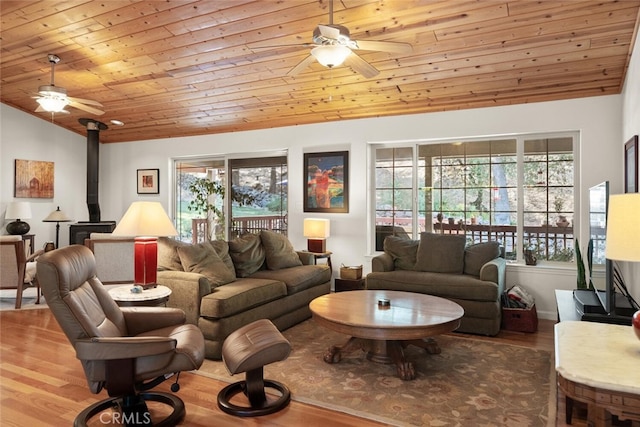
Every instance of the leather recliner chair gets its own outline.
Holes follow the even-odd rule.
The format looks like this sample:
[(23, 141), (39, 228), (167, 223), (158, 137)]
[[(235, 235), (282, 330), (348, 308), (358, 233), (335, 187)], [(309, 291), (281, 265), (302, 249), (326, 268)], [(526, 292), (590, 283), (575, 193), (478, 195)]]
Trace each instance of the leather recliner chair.
[[(37, 273), (47, 302), (57, 321), (76, 351), (76, 357), (81, 361), (91, 393), (99, 393), (103, 388), (107, 390), (110, 397), (94, 404), (82, 411), (76, 418), (73, 426), (84, 426), (90, 419), (98, 414), (104, 419), (107, 409), (117, 407), (119, 412), (108, 412), (109, 416), (117, 416), (124, 425), (141, 425), (174, 426), (185, 416), (184, 402), (172, 393), (146, 392), (173, 375), (200, 368), (204, 359), (204, 340), (201, 332), (195, 325), (185, 324), (185, 313), (178, 309), (159, 307), (118, 307), (96, 275), (95, 258), (89, 248), (79, 245), (73, 245), (43, 254), (38, 260)], [(172, 407), (171, 413), (162, 420), (155, 420), (158, 411), (149, 412), (146, 401), (160, 402)], [(180, 388), (177, 379), (170, 389), (175, 392)]]

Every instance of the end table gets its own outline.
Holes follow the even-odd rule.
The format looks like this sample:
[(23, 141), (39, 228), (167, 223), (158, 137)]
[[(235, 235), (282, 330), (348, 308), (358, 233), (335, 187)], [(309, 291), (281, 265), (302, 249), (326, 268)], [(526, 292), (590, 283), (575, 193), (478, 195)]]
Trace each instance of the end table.
[(135, 306), (165, 306), (171, 293), (171, 289), (165, 286), (159, 285), (157, 287), (144, 290), (140, 293), (135, 293), (131, 292), (132, 284), (130, 285), (122, 286), (115, 288), (109, 290), (109, 293), (118, 305), (122, 307)]
[(335, 278), (335, 292), (349, 291), (354, 290), (365, 290), (365, 278), (357, 279), (347, 279)]

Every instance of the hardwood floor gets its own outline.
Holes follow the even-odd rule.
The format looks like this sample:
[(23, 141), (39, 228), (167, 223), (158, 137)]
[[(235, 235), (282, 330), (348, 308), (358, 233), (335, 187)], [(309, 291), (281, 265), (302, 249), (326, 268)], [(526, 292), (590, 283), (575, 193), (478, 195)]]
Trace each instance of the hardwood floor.
[[(89, 393), (81, 366), (72, 348), (48, 309), (0, 311), (0, 426), (55, 426), (70, 425), (77, 414), (92, 403), (105, 398), (106, 392), (96, 395)], [(334, 427), (349, 426), (380, 426), (381, 424), (342, 413), (293, 401), (288, 407), (278, 413), (258, 418), (239, 419), (224, 413), (218, 409), (216, 402), (217, 392), (226, 384), (211, 379), (189, 373), (182, 373), (180, 379), (181, 389), (178, 393), (185, 403), (188, 412), (182, 425), (193, 427), (206, 426), (229, 427), (241, 425), (295, 426), (317, 427), (330, 425)], [(503, 331), (496, 337), (488, 337), (484, 339), (545, 350), (553, 352), (553, 321), (540, 320), (538, 332), (533, 334)], [(564, 396), (558, 395), (557, 426), (564, 426)], [(574, 409), (573, 426), (585, 426), (585, 412)], [(169, 392), (171, 381), (167, 381), (155, 389)]]

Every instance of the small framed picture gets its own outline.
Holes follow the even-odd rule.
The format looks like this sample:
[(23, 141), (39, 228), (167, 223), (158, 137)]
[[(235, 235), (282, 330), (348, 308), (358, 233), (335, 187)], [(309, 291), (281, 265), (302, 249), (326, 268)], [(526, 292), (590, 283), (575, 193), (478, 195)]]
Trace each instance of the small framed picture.
[(625, 174), (624, 187), (625, 193), (634, 193), (639, 191), (638, 172), (638, 135), (634, 135), (630, 140), (625, 143)]
[(137, 169), (137, 194), (159, 194), (159, 169)]
[(349, 151), (336, 152), (304, 153), (304, 168), (305, 172), (304, 185), (304, 212), (343, 213), (349, 213)]

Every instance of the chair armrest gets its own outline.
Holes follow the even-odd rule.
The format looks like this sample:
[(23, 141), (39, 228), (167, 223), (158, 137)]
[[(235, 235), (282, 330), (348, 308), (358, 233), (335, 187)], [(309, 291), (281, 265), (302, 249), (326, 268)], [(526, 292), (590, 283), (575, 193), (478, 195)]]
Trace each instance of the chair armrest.
[(393, 271), (395, 268), (392, 256), (386, 253), (384, 253), (377, 256), (372, 259), (372, 272), (378, 272)]
[(147, 356), (152, 356), (174, 351), (178, 342), (175, 339), (166, 337), (93, 337), (95, 338), (77, 340), (75, 344), (76, 357), (81, 360), (107, 360), (137, 358)]
[(123, 307), (121, 308), (129, 335), (136, 335), (153, 330), (171, 326), (181, 325), (185, 323), (186, 316), (183, 310), (177, 308), (155, 307)]
[(208, 279), (203, 275), (196, 273), (180, 271), (167, 270), (157, 272), (157, 283), (169, 287), (172, 292), (169, 298), (168, 306), (181, 309), (185, 313), (186, 319), (186, 323), (197, 325), (200, 315), (200, 311), (201, 299), (212, 292), (212, 288)]
[(480, 280), (492, 282), (498, 284), (498, 295), (501, 295), (504, 291), (505, 286), (506, 266), (506, 259), (498, 257), (486, 263), (481, 267), (480, 274)]
[(31, 262), (35, 260), (41, 255), (45, 252), (41, 249), (35, 252), (27, 258), (26, 257), (26, 262)]

